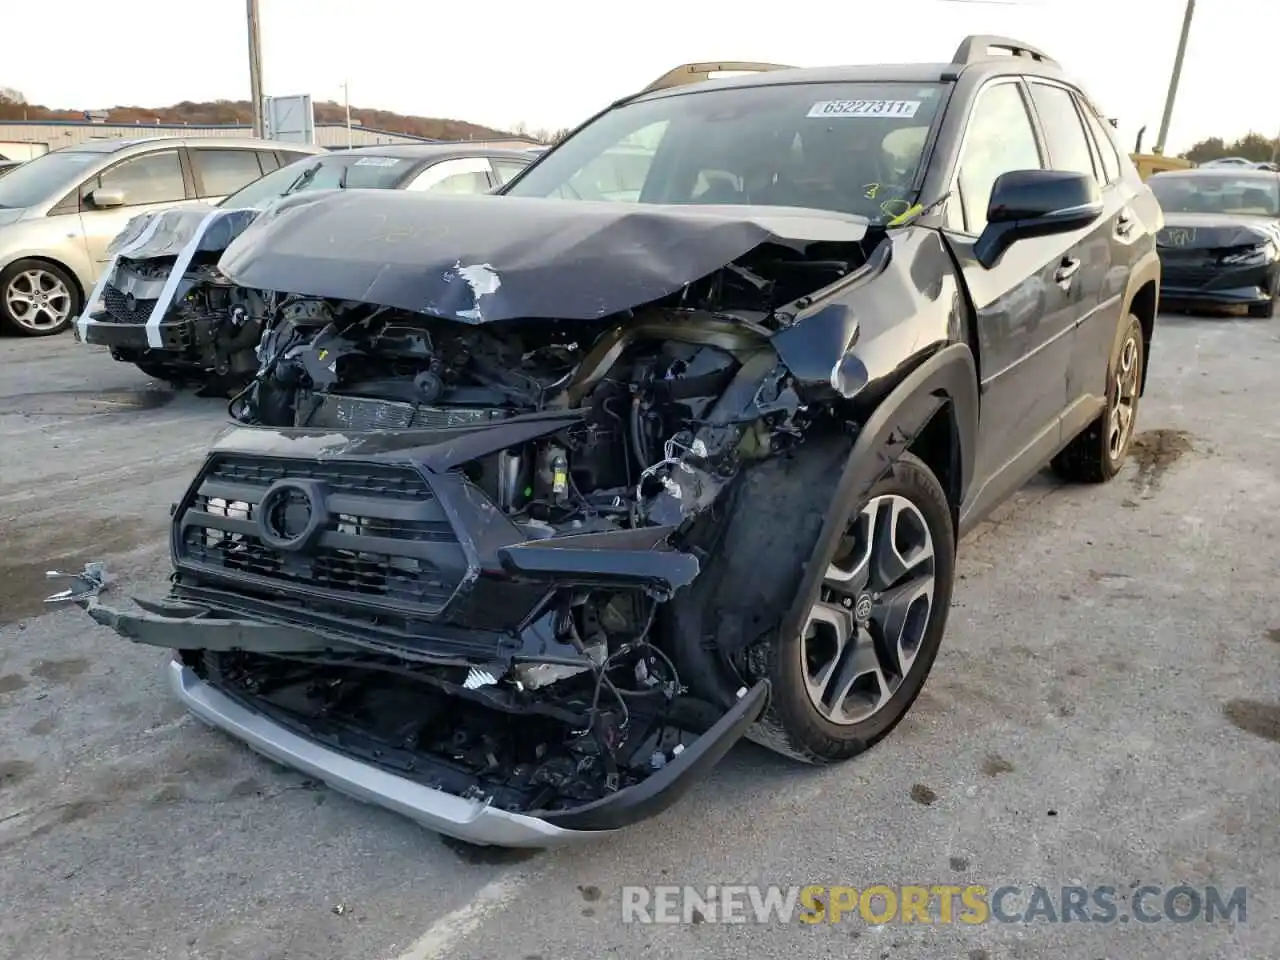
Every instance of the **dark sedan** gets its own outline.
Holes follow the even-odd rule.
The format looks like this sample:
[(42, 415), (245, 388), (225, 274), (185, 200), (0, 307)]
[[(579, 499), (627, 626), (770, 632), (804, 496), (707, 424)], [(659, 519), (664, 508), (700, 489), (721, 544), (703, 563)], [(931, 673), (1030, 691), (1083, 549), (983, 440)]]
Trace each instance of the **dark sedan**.
[(1165, 213), (1165, 225), (1157, 237), (1162, 265), (1161, 299), (1172, 306), (1246, 306), (1251, 316), (1272, 317), (1280, 294), (1280, 172), (1225, 166), (1159, 173), (1148, 180)]

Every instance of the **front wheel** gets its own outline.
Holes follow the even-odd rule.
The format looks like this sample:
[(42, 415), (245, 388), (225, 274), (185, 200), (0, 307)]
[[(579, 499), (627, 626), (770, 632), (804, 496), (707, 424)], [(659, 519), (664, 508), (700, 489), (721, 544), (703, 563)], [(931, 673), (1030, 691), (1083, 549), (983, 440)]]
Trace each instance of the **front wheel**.
[(747, 736), (765, 746), (812, 764), (846, 760), (882, 740), (907, 714), (929, 674), (943, 636), (952, 593), (955, 561), (955, 539), (949, 503), (937, 479), (923, 462), (909, 454), (902, 457), (850, 519), (799, 634), (789, 637), (776, 632), (756, 650), (765, 657), (772, 695), (766, 714)]
[(25, 259), (16, 261), (0, 272), (0, 326), (22, 336), (37, 337), (54, 335), (68, 329), (80, 308), (79, 289), (70, 275), (60, 266), (44, 260)]

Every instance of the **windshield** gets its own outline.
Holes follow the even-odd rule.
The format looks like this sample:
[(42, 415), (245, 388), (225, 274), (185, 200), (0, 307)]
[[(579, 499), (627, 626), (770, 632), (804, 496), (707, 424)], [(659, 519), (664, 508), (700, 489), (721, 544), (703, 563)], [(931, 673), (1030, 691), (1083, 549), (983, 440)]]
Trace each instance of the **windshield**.
[(105, 154), (93, 152), (57, 151), (48, 153), (19, 165), (0, 180), (0, 208), (24, 208), (61, 197), (73, 185), (77, 183), (85, 176), (92, 165), (103, 158)]
[(1148, 182), (1165, 213), (1249, 214), (1275, 217), (1280, 216), (1280, 178), (1268, 176), (1240, 177), (1213, 175), (1199, 176), (1180, 174), (1175, 177), (1153, 176)]
[(915, 201), (913, 187), (927, 135), (945, 89), (939, 84), (873, 83), (806, 83), (696, 91), (638, 101), (610, 110), (539, 160), (506, 191), (509, 195), (653, 203), (744, 204), (814, 208), (854, 214), (882, 223), (906, 212)]
[(219, 205), (229, 209), (262, 207), (281, 197), (306, 191), (340, 189), (394, 189), (399, 185), (414, 163), (410, 159), (367, 155), (334, 154), (329, 156), (310, 156), (279, 169), (250, 184), (223, 200)]

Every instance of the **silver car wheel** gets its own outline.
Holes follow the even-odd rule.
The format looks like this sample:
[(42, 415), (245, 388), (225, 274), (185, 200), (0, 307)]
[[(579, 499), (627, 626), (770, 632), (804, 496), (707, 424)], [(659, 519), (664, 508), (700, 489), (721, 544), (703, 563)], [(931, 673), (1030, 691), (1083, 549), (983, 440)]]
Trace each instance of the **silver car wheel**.
[(1139, 386), (1140, 362), (1140, 350), (1136, 336), (1129, 335), (1122, 346), (1115, 376), (1115, 399), (1109, 415), (1108, 434), (1108, 453), (1112, 460), (1118, 459), (1127, 449), (1135, 418), (1135, 409)]
[(72, 297), (64, 281), (51, 272), (40, 269), (30, 269), (17, 274), (11, 279), (4, 292), (5, 303), (9, 315), (18, 326), (34, 332), (47, 332), (65, 324), (71, 312)]
[(924, 515), (908, 498), (898, 495), (884, 495), (873, 498), (853, 519), (828, 570), (818, 598), (811, 609), (802, 632), (800, 648), (806, 688), (813, 707), (826, 720), (839, 726), (865, 722), (885, 705), (901, 685), (915, 661), (933, 612), (935, 557), (933, 539)]

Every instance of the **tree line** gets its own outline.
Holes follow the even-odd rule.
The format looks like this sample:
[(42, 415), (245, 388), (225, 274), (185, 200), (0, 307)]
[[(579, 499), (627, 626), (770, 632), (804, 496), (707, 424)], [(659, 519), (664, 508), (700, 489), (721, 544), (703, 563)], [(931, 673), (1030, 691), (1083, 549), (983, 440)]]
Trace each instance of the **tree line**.
[[(182, 102), (166, 107), (115, 106), (106, 111), (109, 123), (151, 125), (158, 124), (217, 125), (252, 124), (252, 111), (249, 101), (216, 100), (211, 102)], [(389, 111), (352, 106), (352, 123), (389, 132), (442, 140), (495, 139), (510, 136), (508, 132), (461, 120), (402, 115)], [(28, 103), (22, 92), (12, 88), (0, 87), (0, 123), (7, 120), (52, 121), (83, 120), (85, 111), (50, 107)], [(344, 105), (331, 100), (314, 102), (315, 122), (345, 124), (346, 114)]]
[(1180, 154), (1181, 158), (1197, 163), (1228, 157), (1241, 157), (1251, 161), (1275, 161), (1280, 155), (1280, 139), (1268, 137), (1262, 134), (1251, 132), (1240, 138), (1229, 142), (1220, 137), (1210, 137), (1196, 143), (1188, 150)]

